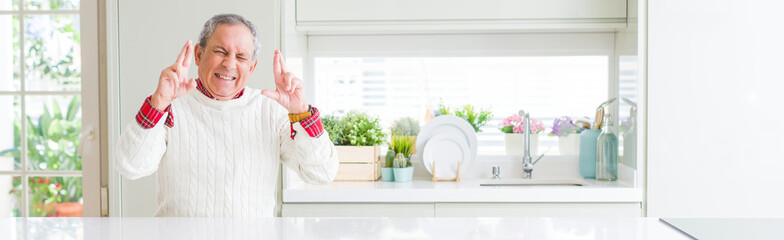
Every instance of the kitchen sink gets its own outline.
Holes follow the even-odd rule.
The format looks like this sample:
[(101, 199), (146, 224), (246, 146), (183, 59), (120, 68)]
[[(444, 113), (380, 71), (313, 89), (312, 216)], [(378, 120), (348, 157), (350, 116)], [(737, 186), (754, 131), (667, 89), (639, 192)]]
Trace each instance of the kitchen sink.
[(565, 186), (571, 186), (575, 187), (584, 186), (590, 185), (585, 181), (581, 179), (507, 179), (502, 179), (500, 180), (489, 180), (478, 184), (483, 187), (536, 187)]

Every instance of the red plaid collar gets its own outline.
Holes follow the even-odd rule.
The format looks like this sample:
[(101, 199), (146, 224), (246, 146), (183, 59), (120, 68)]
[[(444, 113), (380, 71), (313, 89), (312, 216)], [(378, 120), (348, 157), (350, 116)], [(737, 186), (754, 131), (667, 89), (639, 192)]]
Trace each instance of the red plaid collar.
[[(215, 99), (212, 94), (207, 91), (200, 80), (201, 79), (196, 79), (197, 85), (197, 89), (206, 96), (210, 98), (211, 99)], [(243, 95), (244, 91), (244, 89), (243, 89), (235, 95), (232, 99), (236, 99), (241, 97)]]

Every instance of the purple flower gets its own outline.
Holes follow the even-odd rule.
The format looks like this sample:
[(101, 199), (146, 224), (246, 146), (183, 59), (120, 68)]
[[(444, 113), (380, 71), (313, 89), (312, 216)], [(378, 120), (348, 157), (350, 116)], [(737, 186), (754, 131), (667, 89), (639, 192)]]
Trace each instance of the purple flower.
[(568, 136), (569, 134), (581, 132), (583, 129), (575, 125), (570, 117), (566, 116), (554, 119), (552, 130), (548, 135), (553, 136)]

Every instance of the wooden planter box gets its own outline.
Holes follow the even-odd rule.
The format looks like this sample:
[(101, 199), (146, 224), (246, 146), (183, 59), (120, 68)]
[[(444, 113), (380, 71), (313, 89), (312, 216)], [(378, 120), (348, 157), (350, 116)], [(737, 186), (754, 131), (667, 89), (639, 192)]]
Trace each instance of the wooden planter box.
[(380, 161), (378, 157), (377, 146), (336, 146), (338, 153), (339, 163), (339, 167), (335, 181), (374, 181), (380, 178)]

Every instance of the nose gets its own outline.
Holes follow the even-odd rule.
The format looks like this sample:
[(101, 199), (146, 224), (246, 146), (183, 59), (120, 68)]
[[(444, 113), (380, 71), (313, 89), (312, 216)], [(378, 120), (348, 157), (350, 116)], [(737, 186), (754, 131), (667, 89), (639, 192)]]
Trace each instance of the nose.
[(222, 64), (225, 68), (229, 70), (233, 70), (236, 69), (237, 60), (235, 55), (233, 54), (228, 56), (223, 60)]

